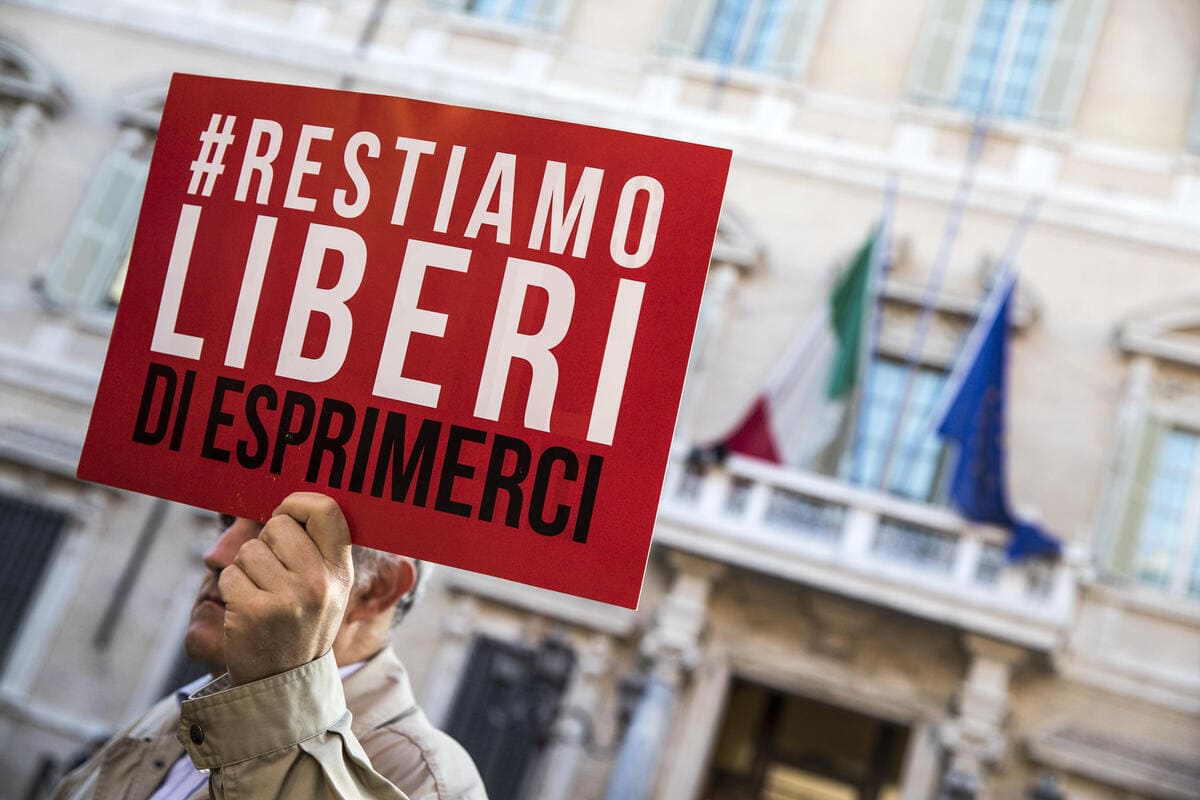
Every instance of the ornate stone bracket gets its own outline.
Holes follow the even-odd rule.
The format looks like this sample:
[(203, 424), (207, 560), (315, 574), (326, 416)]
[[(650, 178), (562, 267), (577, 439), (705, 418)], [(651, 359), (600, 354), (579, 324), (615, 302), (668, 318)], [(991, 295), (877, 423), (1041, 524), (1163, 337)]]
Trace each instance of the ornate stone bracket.
[(957, 699), (956, 715), (944, 723), (939, 731), (941, 743), (949, 753), (950, 759), (940, 796), (945, 798), (976, 797), (986, 788), (989, 773), (1004, 756), (1007, 748), (1007, 736), (1004, 731), (1009, 711), (1009, 681), (1012, 673), (1026, 657), (1027, 651), (1020, 647), (968, 633), (963, 641), (970, 655), (970, 665)]

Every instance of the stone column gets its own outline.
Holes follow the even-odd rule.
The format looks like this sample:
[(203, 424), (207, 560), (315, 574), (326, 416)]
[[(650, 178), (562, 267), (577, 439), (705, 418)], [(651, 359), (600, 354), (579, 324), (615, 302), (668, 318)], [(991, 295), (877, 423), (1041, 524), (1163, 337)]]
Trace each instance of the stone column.
[(676, 572), (672, 586), (657, 610), (654, 624), (641, 643), (641, 651), (649, 666), (647, 684), (624, 739), (604, 796), (605, 800), (647, 800), (653, 789), (677, 702), (677, 696), (686, 674), (697, 662), (699, 647), (699, 639), (705, 623), (709, 595), (712, 583), (724, 570), (724, 565), (674, 551), (668, 558)]
[(449, 611), (442, 619), (442, 638), (430, 670), (421, 704), (430, 720), (437, 726), (445, 725), (467, 659), (475, 628), (476, 609), (474, 600), (469, 596), (463, 595), (454, 601)]
[(11, 200), (11, 190), (15, 185), (19, 176), (29, 166), (32, 154), (32, 144), (38, 129), (44, 121), (45, 113), (40, 105), (31, 101), (26, 101), (20, 105), (9, 121), (6, 130), (0, 132), (0, 152), (3, 156), (0, 160), (0, 197), (5, 197), (5, 208)]
[(1004, 728), (1009, 711), (1009, 680), (1013, 671), (1027, 655), (1023, 648), (967, 633), (964, 643), (970, 655), (970, 665), (957, 701), (957, 714), (942, 725), (941, 739), (950, 756), (939, 797), (961, 799), (985, 797), (990, 771), (1003, 756), (1007, 746), (1007, 739)]
[(612, 660), (612, 646), (610, 636), (596, 633), (580, 651), (578, 664), (563, 699), (559, 715), (553, 726), (552, 743), (540, 757), (538, 774), (532, 784), (533, 788), (529, 794), (530, 800), (572, 800), (580, 765), (585, 756), (589, 737), (588, 720), (594, 720), (597, 711), (600, 682), (610, 671)]

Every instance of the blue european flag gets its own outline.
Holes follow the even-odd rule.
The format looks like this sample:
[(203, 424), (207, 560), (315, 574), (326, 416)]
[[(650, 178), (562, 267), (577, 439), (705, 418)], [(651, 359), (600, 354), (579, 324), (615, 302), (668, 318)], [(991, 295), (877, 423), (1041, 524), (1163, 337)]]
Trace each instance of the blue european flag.
[(1015, 289), (1015, 277), (1006, 276), (999, 279), (967, 344), (963, 357), (947, 385), (948, 402), (937, 430), (941, 436), (958, 444), (959, 458), (951, 477), (950, 498), (963, 516), (974, 521), (1008, 528), (1012, 532), (1007, 554), (1011, 560), (1033, 557), (1056, 557), (1061, 555), (1061, 543), (1036, 525), (1016, 519), (1011, 512), (1007, 498), (1005, 436), (1006, 371), (1008, 354), (1009, 311)]

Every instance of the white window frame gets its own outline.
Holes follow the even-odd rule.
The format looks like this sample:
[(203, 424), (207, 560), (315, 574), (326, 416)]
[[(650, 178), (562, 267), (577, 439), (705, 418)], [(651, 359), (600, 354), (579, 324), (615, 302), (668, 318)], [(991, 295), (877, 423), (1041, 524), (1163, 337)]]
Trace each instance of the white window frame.
[(1183, 431), (1200, 437), (1200, 411), (1168, 402), (1151, 402), (1141, 414), (1126, 452), (1131, 462), (1120, 493), (1117, 515), (1102, 547), (1101, 560), (1108, 574), (1142, 590), (1200, 603), (1200, 596), (1189, 594), (1188, 585), (1194, 560), (1200, 544), (1200, 456), (1193, 462), (1187, 498), (1180, 524), (1181, 528), (1173, 565), (1165, 586), (1140, 581), (1134, 571), (1133, 558), (1137, 550), (1144, 516), (1144, 503), (1153, 475), (1152, 467), (1157, 458), (1165, 433), (1172, 430)]
[(1187, 593), (1188, 574), (1200, 543), (1200, 475), (1194, 475), (1187, 500), (1176, 565), (1165, 586), (1138, 581), (1133, 569), (1133, 555), (1137, 547), (1143, 515), (1137, 506), (1144, 497), (1156, 451), (1154, 444), (1160, 430), (1172, 428), (1200, 434), (1200, 403), (1186, 390), (1165, 397), (1160, 368), (1183, 369), (1200, 382), (1200, 347), (1176, 334), (1200, 328), (1200, 313), (1186, 301), (1143, 316), (1132, 317), (1118, 326), (1116, 342), (1122, 353), (1132, 357), (1125, 388), (1118, 410), (1110, 466), (1093, 526), (1094, 555), (1099, 577), (1135, 599), (1163, 608), (1176, 608), (1181, 600), (1192, 609), (1200, 609), (1200, 596)]
[(532, 5), (550, 6), (550, 10), (522, 19), (513, 19), (509, 16), (515, 4), (522, 0), (496, 0), (498, 6), (492, 13), (480, 14), (470, 8), (471, 0), (427, 0), (433, 7), (455, 12), (476, 20), (483, 20), (504, 25), (530, 27), (535, 29), (552, 30), (559, 28), (564, 24), (572, 0), (532, 0)]
[(1185, 138), (1187, 149), (1196, 154), (1200, 154), (1200, 79), (1198, 79), (1193, 99), (1191, 116), (1186, 131)]
[(687, 58), (700, 62), (739, 70), (749, 74), (772, 74), (797, 79), (805, 74), (817, 38), (823, 26), (829, 0), (793, 0), (788, 14), (804, 14), (807, 19), (795, 46), (795, 52), (783, 59), (776, 58), (770, 63), (760, 66), (744, 64), (744, 59), (749, 50), (753, 35), (765, 6), (765, 0), (751, 0), (745, 19), (739, 30), (733, 57), (726, 63), (703, 58), (701, 54), (709, 27), (717, 10), (719, 0), (674, 0), (659, 35), (659, 50), (669, 56)]
[[(1010, 119), (1027, 120), (1054, 126), (1064, 126), (1075, 117), (1107, 8), (1107, 0), (1056, 0), (1069, 7), (1056, 14), (1047, 38), (1026, 115)], [(984, 0), (933, 0), (916, 49), (909, 76), (909, 96), (915, 101), (954, 108), (963, 114), (972, 114), (971, 110), (956, 108), (955, 102), (967, 56), (975, 35)], [(1059, 105), (1053, 108), (1047, 107), (1052, 65), (1057, 60), (1069, 60), (1073, 62)], [(1062, 42), (1063, 30), (1067, 17), (1077, 10), (1087, 15), (1078, 43)], [(930, 68), (930, 62), (939, 43), (946, 48), (944, 69)], [(948, 11), (953, 5), (964, 13), (957, 21), (947, 21)], [(1007, 73), (1007, 65), (999, 64), (1002, 73)], [(1023, 6), (1015, 10), (1021, 15)]]

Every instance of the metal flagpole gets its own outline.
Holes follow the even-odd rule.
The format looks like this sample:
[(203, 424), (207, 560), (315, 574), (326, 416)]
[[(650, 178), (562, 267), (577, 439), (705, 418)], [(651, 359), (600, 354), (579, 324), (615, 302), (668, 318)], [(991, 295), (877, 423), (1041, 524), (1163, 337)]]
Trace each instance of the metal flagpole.
[(746, 23), (752, 18), (762, 0), (746, 0), (738, 13), (730, 36), (729, 45), (721, 55), (718, 71), (710, 91), (708, 101), (708, 108), (712, 111), (718, 111), (725, 88), (728, 84), (734, 60), (743, 43), (742, 39), (746, 34)]
[[(856, 392), (861, 395), (870, 379), (872, 355), (879, 340), (882, 324), (881, 301), (887, 274), (892, 265), (893, 222), (898, 195), (899, 176), (893, 171), (886, 182), (879, 232), (873, 260), (869, 268), (871, 284), (866, 328), (867, 334), (862, 346)], [(851, 466), (851, 483), (862, 483), (862, 460), (858, 457), (862, 433), (853, 410), (856, 405), (851, 397), (845, 412), (849, 433), (846, 437), (850, 442)]]
[[(370, 47), (377, 35), (388, 7), (390, 0), (375, 0), (368, 17), (361, 31), (355, 47), (355, 61), (360, 62), (364, 60)], [(352, 69), (348, 68), (340, 80), (339, 87), (344, 90), (352, 89), (355, 81)]]
[[(1010, 237), (977, 316), (977, 321), (960, 351), (950, 374), (924, 424), (918, 430), (930, 434), (936, 433), (936, 427), (945, 416), (950, 405), (959, 392), (958, 388), (965, 378), (966, 373), (974, 362), (990, 325), (980, 323), (992, 318), (1007, 288), (1016, 278), (1016, 260), (1026, 234), (1036, 219), (1042, 202), (1042, 197), (1034, 197), (1028, 201), (1019, 220)], [(905, 448), (901, 462), (901, 466), (908, 466), (915, 455), (919, 441), (915, 436)]]
[(906, 356), (904, 389), (895, 417), (880, 471), (878, 487), (886, 490), (891, 480), (897, 447), (916, 381), (918, 364), (933, 317), (934, 304), (941, 291), (967, 203), (973, 188), (976, 169), (989, 133), (993, 110), (1006, 82), (1002, 79), (1009, 71), (1029, 0), (1015, 0), (1006, 10), (1002, 41), (987, 77), (979, 106), (976, 111), (966, 161), (952, 201), (930, 277), (923, 295), (917, 325)]

